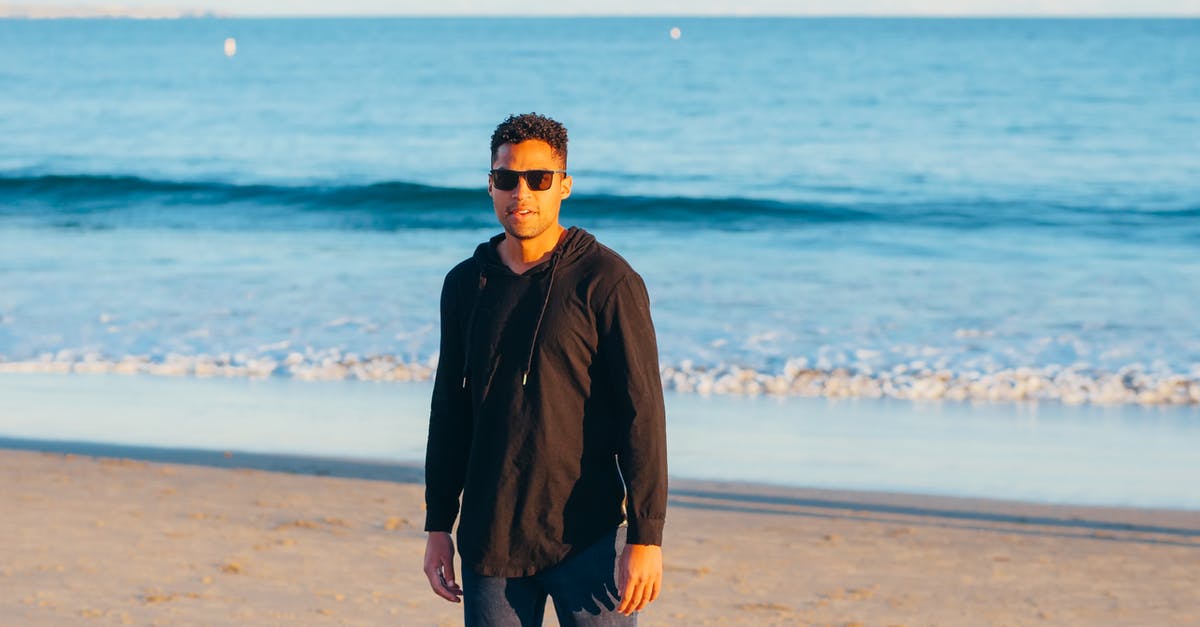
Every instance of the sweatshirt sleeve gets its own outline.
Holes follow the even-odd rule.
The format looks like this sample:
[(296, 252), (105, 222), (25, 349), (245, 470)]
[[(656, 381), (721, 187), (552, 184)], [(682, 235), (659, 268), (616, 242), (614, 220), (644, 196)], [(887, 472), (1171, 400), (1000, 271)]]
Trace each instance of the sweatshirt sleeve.
[(463, 487), (472, 434), (472, 418), (469, 397), (462, 385), (462, 375), (464, 360), (464, 342), (459, 324), (460, 312), (451, 275), (448, 275), (443, 286), (440, 303), (441, 336), (438, 363), (434, 381), (425, 464), (425, 492), (426, 510), (425, 531), (451, 531), (459, 510), (459, 498)]
[(668, 485), (664, 402), (656, 339), (650, 313), (648, 294), (641, 276), (631, 272), (617, 283), (601, 311), (599, 323), (599, 353), (605, 361), (618, 412), (617, 461), (626, 485), (628, 528), (627, 540), (630, 544), (661, 545), (666, 511)]

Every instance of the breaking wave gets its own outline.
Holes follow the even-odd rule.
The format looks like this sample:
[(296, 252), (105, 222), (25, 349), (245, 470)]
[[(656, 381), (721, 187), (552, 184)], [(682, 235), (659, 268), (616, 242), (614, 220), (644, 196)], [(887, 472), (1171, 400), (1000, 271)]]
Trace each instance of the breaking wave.
[[(780, 396), (1007, 402), (1059, 402), (1072, 405), (1085, 404), (1200, 405), (1200, 370), (1189, 374), (1151, 371), (1135, 364), (1112, 371), (1080, 366), (1019, 367), (988, 372), (947, 370), (901, 364), (884, 371), (808, 367), (806, 358), (789, 359), (780, 371), (767, 371), (728, 365), (712, 367), (694, 365), (687, 361), (661, 368), (665, 389), (704, 395)], [(393, 355), (360, 355), (330, 351), (293, 352), (281, 357), (266, 355), (169, 355), (163, 358), (130, 355), (112, 360), (96, 354), (75, 354), (67, 350), (22, 361), (0, 361), (0, 373), (114, 374), (213, 377), (284, 377), (302, 380), (429, 381), (436, 368), (436, 357), (425, 361), (408, 361)]]
[[(74, 228), (117, 228), (125, 226), (246, 229), (319, 228), (394, 230), (409, 228), (482, 228), (495, 224), (490, 212), (480, 210), (484, 203), (481, 189), (440, 187), (396, 180), (364, 184), (241, 184), (217, 181), (158, 180), (122, 175), (45, 174), (24, 176), (0, 176), (0, 219), (24, 219), (47, 225)], [(1025, 228), (1065, 228), (1098, 236), (1127, 237), (1141, 229), (1200, 238), (1200, 205), (1170, 208), (1100, 207), (1046, 204), (1031, 207), (1029, 201), (1000, 199), (904, 201), (867, 203), (796, 202), (754, 198), (703, 198), (603, 195), (575, 195), (571, 201), (572, 216), (592, 222), (684, 223), (705, 228), (760, 228), (813, 224), (872, 223), (964, 229), (1018, 226)]]

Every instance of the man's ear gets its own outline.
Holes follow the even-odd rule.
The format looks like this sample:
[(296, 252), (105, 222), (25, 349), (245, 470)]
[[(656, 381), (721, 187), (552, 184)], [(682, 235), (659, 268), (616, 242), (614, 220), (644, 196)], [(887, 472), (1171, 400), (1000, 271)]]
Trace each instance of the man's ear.
[(560, 190), (561, 194), (560, 199), (566, 199), (571, 195), (572, 181), (572, 177), (564, 174), (560, 186)]
[(489, 172), (487, 180), (487, 192), (489, 196), (493, 193), (493, 187), (492, 174)]

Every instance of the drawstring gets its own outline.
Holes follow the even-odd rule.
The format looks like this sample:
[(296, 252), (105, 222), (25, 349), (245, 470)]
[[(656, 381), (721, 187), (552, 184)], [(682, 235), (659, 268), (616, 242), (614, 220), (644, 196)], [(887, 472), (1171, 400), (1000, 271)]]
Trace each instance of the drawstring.
[(481, 299), (482, 293), (487, 281), (487, 277), (483, 270), (480, 270), (477, 290), (468, 319), (467, 331), (464, 342), (464, 354), (462, 374), (462, 388), (466, 390), (469, 368), (470, 346), (472, 339), (478, 305)]
[[(550, 273), (547, 289), (532, 334), (521, 384), (525, 387), (532, 365), (532, 361), (542, 323), (547, 309), (554, 283), (558, 264), (568, 243), (564, 241), (557, 248), (552, 255), (550, 265)], [(476, 321), (476, 313), (488, 278), (482, 268), (479, 273), (479, 280), (478, 287), (468, 320), (467, 333), (464, 343), (464, 355), (462, 377), (462, 388), (466, 389), (469, 373), (469, 366), (470, 346)], [(568, 240), (574, 234), (574, 230), (569, 230)]]
[(548, 286), (533, 332), (530, 342), (530, 346), (522, 380), (522, 386), (525, 386), (531, 368), (533, 356), (539, 332), (550, 297), (551, 292), (553, 288), (554, 280), (559, 258), (562, 250), (561, 247), (552, 256)]

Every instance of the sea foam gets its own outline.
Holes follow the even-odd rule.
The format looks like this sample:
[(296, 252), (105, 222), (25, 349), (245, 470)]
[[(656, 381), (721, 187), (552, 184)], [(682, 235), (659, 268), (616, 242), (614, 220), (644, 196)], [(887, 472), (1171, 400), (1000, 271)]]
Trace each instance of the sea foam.
[[(661, 368), (663, 387), (680, 392), (704, 395), (785, 396), (840, 398), (891, 398), (918, 401), (939, 400), (1009, 402), (1050, 401), (1073, 405), (1085, 404), (1200, 405), (1200, 371), (1187, 374), (1151, 371), (1134, 364), (1112, 372), (1085, 366), (1057, 366), (1006, 368), (988, 372), (929, 368), (919, 361), (885, 370), (809, 367), (806, 359), (798, 358), (787, 361), (778, 372), (730, 365), (704, 366), (685, 361)], [(172, 354), (162, 358), (134, 355), (111, 359), (95, 354), (78, 354), (62, 351), (30, 360), (0, 361), (0, 373), (87, 374), (111, 373), (137, 375), (254, 378), (281, 377), (302, 380), (356, 380), (389, 382), (430, 381), (436, 368), (436, 357), (423, 361), (406, 361), (394, 355), (359, 355), (335, 351), (292, 353), (283, 358), (237, 354), (188, 356)]]

